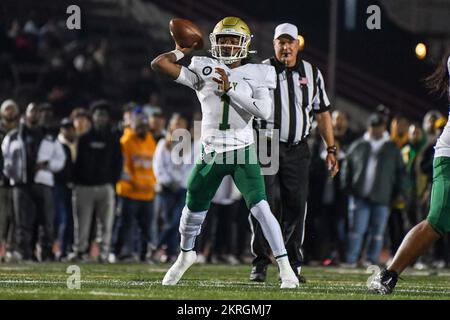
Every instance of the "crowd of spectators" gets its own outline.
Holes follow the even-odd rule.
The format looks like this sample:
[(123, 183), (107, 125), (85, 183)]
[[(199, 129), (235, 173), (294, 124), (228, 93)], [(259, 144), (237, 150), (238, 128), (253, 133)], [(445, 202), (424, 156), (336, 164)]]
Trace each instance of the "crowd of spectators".
[[(333, 116), (334, 133), (339, 146), (338, 156), (342, 169), (334, 180), (326, 176), (323, 145), (317, 137), (310, 141), (313, 154), (313, 164), (311, 170), (311, 188), (309, 200), (309, 215), (307, 236), (308, 258), (323, 265), (341, 265), (349, 267), (358, 267), (387, 262), (397, 250), (406, 233), (417, 223), (425, 218), (428, 212), (432, 178), (432, 166), (435, 143), (447, 121), (438, 110), (431, 110), (425, 116), (422, 123), (415, 122), (404, 115), (391, 115), (389, 109), (382, 105), (369, 117), (366, 131), (361, 133), (353, 132), (349, 127), (348, 115), (341, 111), (334, 111)], [(449, 252), (448, 239), (444, 237), (429, 255), (415, 263), (415, 267), (420, 269), (427, 267), (443, 267), (449, 265)]]
[[(25, 104), (31, 101), (46, 101), (52, 104), (56, 114), (60, 117), (68, 115), (71, 110), (79, 106), (88, 105), (91, 101), (107, 97), (119, 103), (129, 100), (136, 101), (142, 105), (146, 104), (150, 107), (159, 103), (160, 97), (157, 83), (149, 66), (143, 66), (139, 72), (128, 70), (126, 64), (120, 62), (121, 56), (125, 53), (117, 49), (118, 43), (105, 35), (88, 36), (81, 30), (69, 30), (66, 25), (66, 16), (60, 19), (54, 18), (39, 18), (31, 12), (28, 19), (0, 23), (0, 99), (4, 99), (14, 96), (19, 104)], [(115, 109), (111, 111), (114, 118), (120, 118), (120, 110)]]
[[(171, 262), (177, 256), (179, 240), (178, 226), (186, 195), (187, 180), (194, 161), (194, 150), (199, 148), (199, 135), (192, 130), (194, 120), (199, 120), (201, 115), (164, 114), (158, 103), (142, 105), (131, 102), (122, 107), (122, 119), (117, 122), (112, 119), (111, 112), (116, 106), (105, 100), (95, 100), (86, 108), (74, 108), (68, 117), (57, 119), (53, 104), (29, 102), (25, 108), (9, 98), (0, 105), (0, 130), (2, 142), (0, 192), (0, 256), (2, 261), (95, 261), (113, 263), (124, 261)], [(333, 124), (342, 170), (333, 180), (326, 174), (324, 145), (315, 133), (309, 140), (312, 159), (305, 251), (308, 263), (354, 267), (387, 262), (408, 230), (426, 216), (431, 185), (431, 166), (435, 141), (447, 120), (437, 111), (429, 111), (421, 125), (402, 115), (390, 116), (387, 108), (381, 106), (368, 120), (366, 132), (351, 132), (348, 115), (342, 111), (333, 111)], [(199, 263), (247, 263), (251, 259), (248, 214), (241, 196), (231, 179), (224, 179), (216, 195), (198, 241)], [(450, 249), (445, 238), (430, 254), (416, 263), (416, 268), (448, 266)], [(182, 162), (174, 162), (172, 157), (179, 141), (173, 138), (176, 129), (183, 129), (190, 133), (191, 153), (181, 154)]]

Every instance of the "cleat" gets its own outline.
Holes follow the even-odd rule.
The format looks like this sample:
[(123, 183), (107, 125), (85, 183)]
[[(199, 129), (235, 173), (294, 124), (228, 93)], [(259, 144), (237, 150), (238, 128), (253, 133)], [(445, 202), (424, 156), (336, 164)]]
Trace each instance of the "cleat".
[[(294, 268), (294, 272), (300, 284), (304, 284), (308, 281), (306, 279), (302, 274), (301, 276), (300, 271), (297, 274)], [(280, 277), (279, 276), (278, 280), (281, 284), (282, 281)], [(298, 270), (300, 270), (300, 269), (299, 267)]]
[(381, 272), (376, 275), (368, 285), (368, 289), (376, 293), (384, 295), (392, 293), (395, 287), (398, 280), (398, 276), (396, 272), (387, 270), (388, 269), (383, 269)]
[(307, 282), (305, 277), (302, 275), (298, 274), (297, 276), (299, 283), (305, 284)]
[(280, 288), (283, 289), (293, 289), (298, 287), (299, 285), (299, 281), (296, 274), (295, 273), (292, 268), (286, 255), (278, 259), (277, 260), (278, 265), (279, 269), (279, 276), (281, 280), (281, 284)]
[(162, 285), (176, 285), (189, 267), (196, 262), (197, 256), (195, 251), (192, 250), (187, 252), (181, 251), (177, 259), (170, 269), (167, 272), (162, 282)]
[(255, 265), (257, 266), (253, 266), (251, 271), (249, 280), (251, 281), (258, 282), (265, 282), (267, 271), (267, 266), (265, 265)]
[(297, 277), (293, 271), (292, 270), (291, 274), (282, 274), (280, 271), (281, 283), (280, 288), (283, 289), (293, 289), (299, 287), (299, 281)]

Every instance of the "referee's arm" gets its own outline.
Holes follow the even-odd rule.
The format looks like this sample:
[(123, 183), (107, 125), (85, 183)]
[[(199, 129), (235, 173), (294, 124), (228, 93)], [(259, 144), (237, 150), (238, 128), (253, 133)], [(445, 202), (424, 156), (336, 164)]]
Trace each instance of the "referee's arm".
[[(329, 111), (318, 113), (315, 115), (318, 125), (319, 132), (327, 147), (327, 148), (335, 145), (331, 115)], [(337, 174), (339, 170), (339, 166), (338, 162), (336, 158), (336, 154), (328, 151), (326, 159), (327, 165), (332, 177), (333, 177)]]

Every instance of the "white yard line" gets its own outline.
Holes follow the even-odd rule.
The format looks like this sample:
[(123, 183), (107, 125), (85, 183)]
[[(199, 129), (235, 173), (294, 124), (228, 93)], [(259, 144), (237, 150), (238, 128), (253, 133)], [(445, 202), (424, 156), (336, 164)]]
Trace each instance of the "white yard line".
[[(206, 288), (234, 288), (240, 290), (259, 288), (278, 288), (278, 284), (262, 284), (242, 282), (220, 281), (201, 281), (188, 279), (181, 282), (177, 287), (188, 287), (194, 284), (199, 287)], [(84, 284), (96, 285), (116, 285), (122, 287), (138, 287), (142, 286), (149, 287), (157, 287), (161, 286), (160, 280), (142, 281), (131, 281), (110, 279), (112, 280), (81, 280), (82, 289)], [(359, 290), (363, 292), (367, 291), (365, 284), (324, 285), (303, 286), (296, 293), (301, 294), (305, 294), (318, 291), (326, 291), (330, 293), (341, 290)], [(431, 294), (445, 295), (450, 297), (450, 290), (446, 287), (438, 287), (425, 284), (421, 285), (408, 285), (407, 288), (397, 288), (395, 292), (402, 293)], [(65, 286), (66, 280), (17, 280), (19, 279), (11, 280), (0, 280), (0, 284), (11, 284), (38, 285), (51, 284)], [(129, 293), (92, 290), (87, 292), (83, 291), (72, 290), (72, 293), (77, 294), (107, 295), (114, 296), (134, 296), (139, 297), (142, 296)], [(31, 290), (16, 288), (5, 288), (8, 290), (13, 290), (22, 293), (39, 293), (38, 289)], [(349, 292), (349, 295), (360, 293), (358, 292)], [(288, 291), (292, 293), (295, 291)]]
[(20, 280), (14, 279), (16, 280), (0, 280), (0, 284), (4, 283), (5, 284), (61, 284), (66, 282), (64, 281), (46, 280)]
[[(133, 294), (117, 292), (99, 291), (89, 291), (87, 294), (98, 296), (111, 296), (130, 297), (142, 297), (142, 295)], [(83, 295), (86, 294), (86, 293), (83, 293)]]
[[(450, 277), (450, 271), (444, 270), (426, 270), (422, 271), (414, 270), (409, 270), (405, 272), (405, 276), (431, 276), (429, 275), (435, 276), (439, 276)], [(361, 274), (359, 275), (366, 274), (372, 274), (368, 272), (367, 272), (363, 269), (347, 269), (343, 268), (345, 269), (324, 269), (322, 270), (328, 274), (336, 273), (339, 274)]]
[(16, 266), (12, 267), (0, 266), (0, 271), (17, 271), (28, 270), (32, 270), (32, 268), (30, 267), (18, 267)]

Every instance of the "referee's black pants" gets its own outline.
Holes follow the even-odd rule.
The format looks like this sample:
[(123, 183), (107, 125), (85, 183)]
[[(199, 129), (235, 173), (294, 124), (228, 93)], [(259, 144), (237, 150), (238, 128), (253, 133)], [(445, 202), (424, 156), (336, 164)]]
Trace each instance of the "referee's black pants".
[[(304, 140), (296, 145), (290, 146), (286, 143), (280, 142), (279, 151), (279, 169), (277, 174), (273, 175), (265, 175), (265, 185), (269, 204), (274, 215), (280, 223), (281, 228), (290, 263), (295, 272), (303, 262), (303, 256), (302, 247), (304, 235), (309, 179), (310, 153), (308, 145)], [(270, 257), (271, 251), (269, 245), (263, 235), (261, 227), (254, 217), (251, 216), (253, 235), (251, 246), (252, 252), (255, 257), (252, 263), (255, 266), (265, 266), (271, 263)]]

